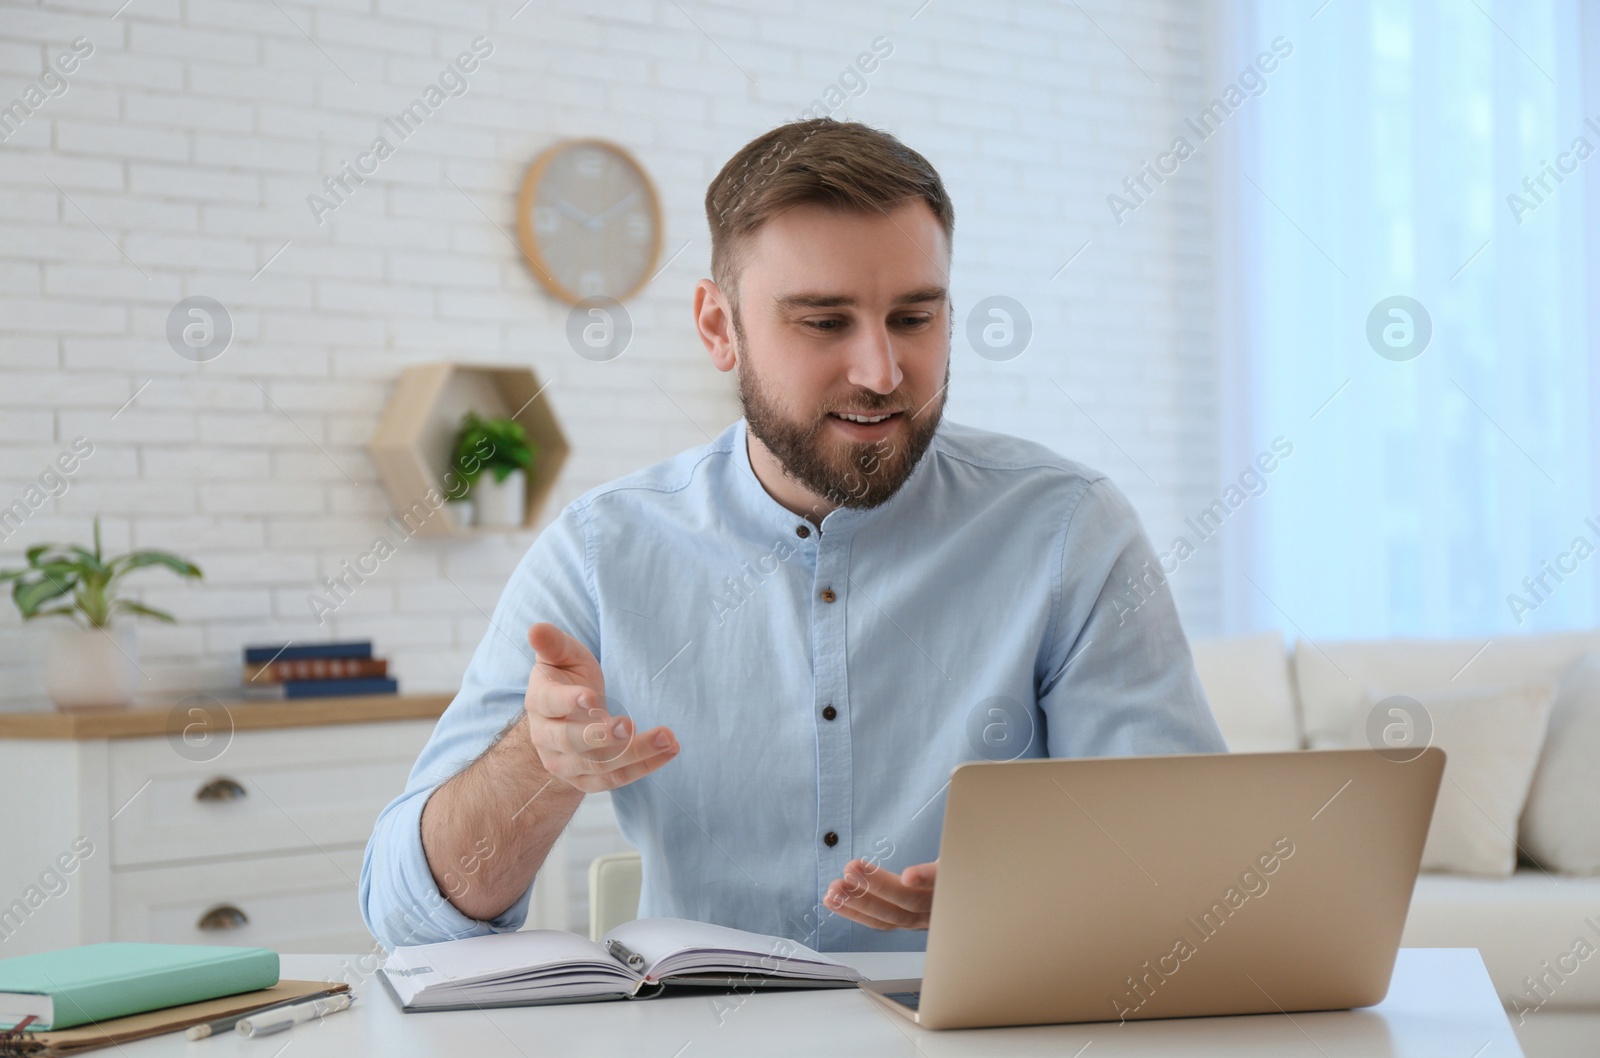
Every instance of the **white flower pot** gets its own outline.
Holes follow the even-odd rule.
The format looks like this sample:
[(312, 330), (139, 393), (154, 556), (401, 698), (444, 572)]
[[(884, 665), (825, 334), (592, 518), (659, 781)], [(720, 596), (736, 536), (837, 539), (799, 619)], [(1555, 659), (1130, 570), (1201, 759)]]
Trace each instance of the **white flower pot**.
[(48, 695), (59, 710), (98, 708), (125, 708), (132, 704), (138, 677), (136, 640), (132, 623), (126, 623), (110, 629), (86, 629), (75, 626), (59, 626), (53, 629), (46, 648), (46, 682)]
[(497, 482), (492, 472), (487, 470), (479, 477), (473, 487), (472, 495), (478, 526), (495, 528), (513, 528), (522, 526), (525, 508), (526, 490), (526, 475), (520, 468), (508, 474), (503, 482)]
[(452, 524), (457, 530), (470, 528), (475, 522), (475, 507), (472, 499), (463, 499), (461, 500), (447, 501), (445, 507)]

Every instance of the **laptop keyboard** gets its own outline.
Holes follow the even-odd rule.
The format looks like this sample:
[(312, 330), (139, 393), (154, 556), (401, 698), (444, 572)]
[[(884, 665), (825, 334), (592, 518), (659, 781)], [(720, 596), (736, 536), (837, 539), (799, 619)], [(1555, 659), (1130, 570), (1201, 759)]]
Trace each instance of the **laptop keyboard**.
[(919, 1010), (920, 992), (914, 991), (907, 992), (884, 992), (885, 997), (895, 1001), (913, 1010)]

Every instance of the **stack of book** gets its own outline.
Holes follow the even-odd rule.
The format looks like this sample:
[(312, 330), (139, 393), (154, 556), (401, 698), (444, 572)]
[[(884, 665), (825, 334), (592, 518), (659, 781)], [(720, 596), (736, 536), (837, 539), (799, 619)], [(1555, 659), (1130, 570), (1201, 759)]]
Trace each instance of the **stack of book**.
[(272, 700), (399, 693), (397, 681), (388, 676), (386, 659), (372, 657), (372, 641), (287, 644), (245, 647), (242, 677), (243, 694), (248, 699)]
[(189, 1040), (216, 1034), (251, 1035), (258, 1025), (271, 1032), (286, 1019), (297, 1018), (298, 1004), (311, 999), (338, 1000), (324, 1012), (347, 1008), (354, 996), (345, 982), (282, 980), (277, 952), (260, 948), (112, 942), (0, 959), (0, 1054), (50, 1058), (110, 1047), (184, 1029)]

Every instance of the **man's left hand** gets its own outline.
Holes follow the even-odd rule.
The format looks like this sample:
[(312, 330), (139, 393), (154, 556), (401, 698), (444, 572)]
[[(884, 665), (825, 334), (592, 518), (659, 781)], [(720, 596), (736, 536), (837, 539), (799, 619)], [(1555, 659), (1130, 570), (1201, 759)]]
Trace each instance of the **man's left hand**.
[(938, 861), (910, 866), (899, 874), (857, 858), (846, 865), (843, 878), (830, 883), (824, 897), (824, 905), (852, 921), (880, 930), (909, 929), (924, 930), (928, 928)]

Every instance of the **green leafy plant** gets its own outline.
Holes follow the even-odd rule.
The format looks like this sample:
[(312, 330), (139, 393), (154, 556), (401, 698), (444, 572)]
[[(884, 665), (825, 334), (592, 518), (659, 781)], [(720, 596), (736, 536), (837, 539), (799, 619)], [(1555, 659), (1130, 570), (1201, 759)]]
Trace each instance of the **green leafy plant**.
[(12, 598), (25, 620), (56, 615), (65, 616), (87, 628), (108, 628), (116, 615), (126, 613), (175, 623), (171, 615), (117, 595), (120, 579), (131, 571), (150, 566), (164, 566), (184, 577), (201, 578), (201, 570), (190, 562), (165, 552), (146, 550), (133, 552), (108, 560), (102, 555), (100, 521), (97, 515), (94, 521), (94, 551), (75, 545), (42, 544), (31, 547), (24, 553), (28, 565), (22, 569), (0, 570), (0, 582), (13, 581)]
[(522, 425), (510, 417), (485, 418), (470, 410), (463, 418), (455, 449), (454, 465), (464, 484), (462, 489), (450, 491), (451, 499), (463, 499), (485, 470), (491, 471), (496, 481), (502, 483), (513, 470), (530, 468), (539, 451), (537, 443), (529, 440)]

